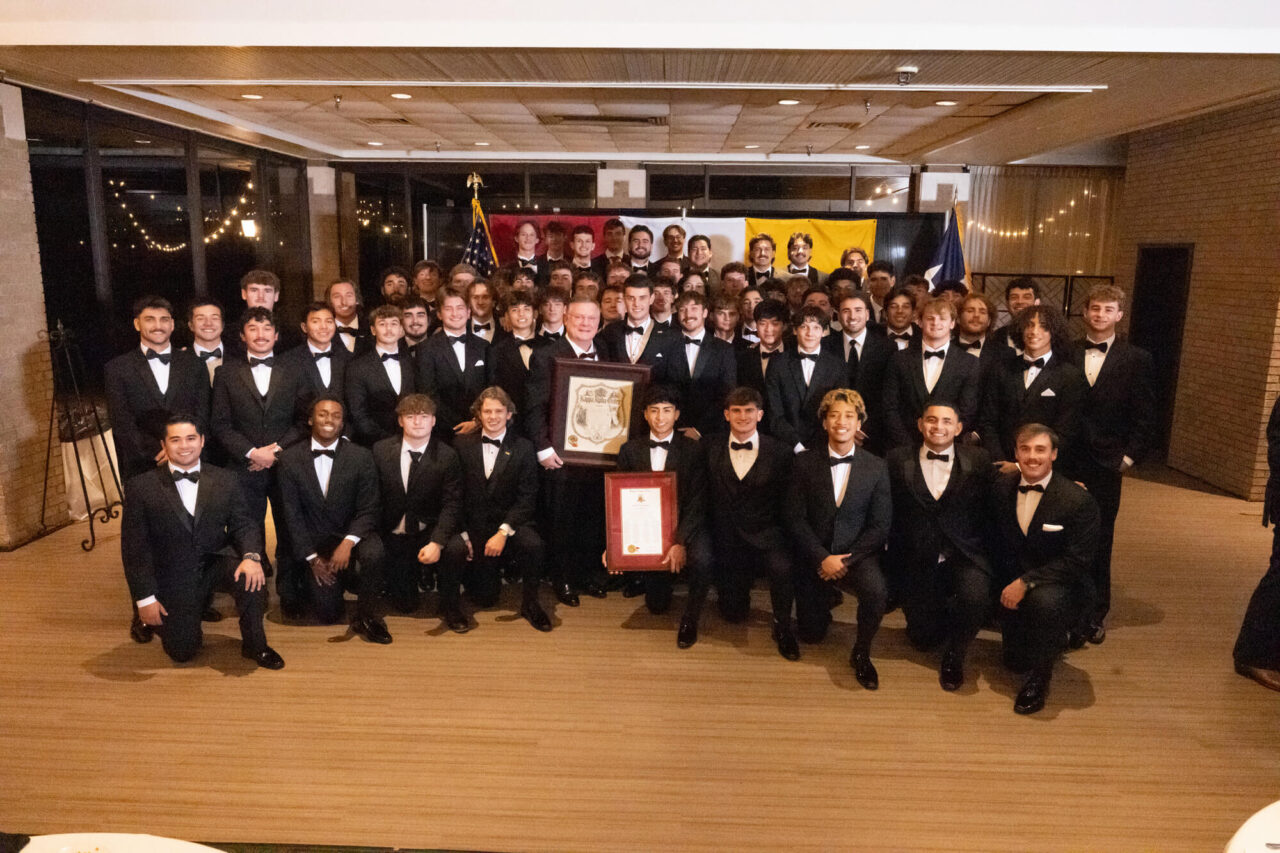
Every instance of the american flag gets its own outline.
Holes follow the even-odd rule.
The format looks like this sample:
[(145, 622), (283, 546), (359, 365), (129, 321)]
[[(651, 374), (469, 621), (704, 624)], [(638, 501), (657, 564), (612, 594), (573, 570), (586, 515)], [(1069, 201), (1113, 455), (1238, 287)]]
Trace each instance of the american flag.
[(461, 261), (475, 267), (481, 276), (487, 277), (493, 273), (497, 266), (488, 226), (478, 199), (473, 199), (472, 211), (473, 221), (471, 233)]

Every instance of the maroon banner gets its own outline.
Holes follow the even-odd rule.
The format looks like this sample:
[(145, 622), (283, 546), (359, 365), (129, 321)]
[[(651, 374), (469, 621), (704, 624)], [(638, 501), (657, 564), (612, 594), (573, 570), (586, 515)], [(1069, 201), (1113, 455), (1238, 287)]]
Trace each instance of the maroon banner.
[[(595, 234), (595, 250), (593, 256), (598, 256), (604, 253), (603, 236), (603, 224), (614, 216), (607, 215), (576, 216), (553, 214), (503, 214), (491, 214), (488, 219), (494, 247), (497, 253), (499, 263), (504, 264), (513, 261), (517, 255), (514, 237), (517, 226), (522, 222), (531, 220), (538, 224), (540, 231), (551, 221), (557, 221), (564, 226), (566, 234), (565, 257), (568, 258), (572, 254), (568, 241), (569, 232), (578, 225), (589, 225)], [(546, 240), (540, 240), (537, 249), (539, 254), (546, 253)]]

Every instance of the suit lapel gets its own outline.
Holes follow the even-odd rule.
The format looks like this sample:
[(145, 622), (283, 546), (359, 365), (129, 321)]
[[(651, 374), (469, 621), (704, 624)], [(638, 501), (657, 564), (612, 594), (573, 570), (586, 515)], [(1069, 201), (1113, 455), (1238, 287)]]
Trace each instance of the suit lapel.
[(267, 394), (262, 400), (263, 409), (269, 409), (273, 401), (278, 390), (284, 382), (284, 380), (281, 375), (285, 368), (283, 359), (276, 355), (270, 374)]
[[(157, 476), (161, 477), (163, 491), (168, 502), (188, 533), (194, 533), (194, 521), (192, 516), (188, 514), (179, 494), (176, 484), (173, 480), (168, 465), (157, 469)], [(197, 497), (196, 510), (198, 515), (202, 510), (200, 497), (204, 490), (197, 486)]]
[[(907, 359), (914, 364), (909, 371), (917, 410), (922, 410), (929, 396), (929, 392), (924, 379), (923, 358), (922, 353), (913, 352), (909, 346)], [(941, 382), (941, 372), (938, 380)]]
[[(1117, 338), (1109, 350), (1104, 359), (1092, 387), (1096, 387), (1100, 384), (1107, 382), (1109, 377), (1118, 370), (1116, 363), (1122, 356), (1121, 347), (1121, 343)], [(1082, 372), (1084, 371), (1084, 365), (1079, 365)]]
[(918, 453), (907, 456), (903, 461), (903, 468), (905, 479), (917, 501), (923, 506), (927, 508), (936, 504), (924, 476)]
[[(501, 444), (498, 448), (494, 466), (490, 475), (487, 479), (487, 486), (491, 489), (498, 480), (509, 462), (511, 455), (510, 427)], [(478, 445), (481, 455), (481, 470), (483, 473), (483, 440)]]
[[(160, 402), (167, 402), (167, 392), (172, 390), (175, 384), (173, 380), (173, 361), (171, 357), (170, 366), (170, 380), (166, 394), (161, 393), (154, 374), (150, 368), (147, 358), (140, 349), (135, 351), (134, 368), (139, 380), (143, 387), (147, 388), (158, 408)], [(176, 352), (171, 348), (171, 353)]]
[[(704, 332), (701, 346), (695, 347), (697, 351), (696, 361), (694, 363), (692, 374), (692, 379), (700, 379), (707, 372), (707, 363), (712, 354), (711, 343), (711, 334)], [(686, 348), (682, 346), (680, 348), (683, 352)], [(687, 371), (687, 363), (685, 366)]]

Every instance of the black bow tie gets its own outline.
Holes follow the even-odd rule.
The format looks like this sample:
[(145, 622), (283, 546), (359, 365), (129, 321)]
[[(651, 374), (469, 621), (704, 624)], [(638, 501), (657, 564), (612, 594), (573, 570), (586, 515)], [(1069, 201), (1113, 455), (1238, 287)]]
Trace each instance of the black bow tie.
[(465, 335), (458, 336), (448, 335), (446, 333), (446, 337), (450, 345), (461, 343), (465, 341)]
[(522, 267), (529, 268), (536, 270), (537, 268), (536, 257), (534, 258), (518, 258), (518, 264)]
[(501, 444), (501, 440), (496, 438), (492, 438), (488, 436), (483, 436), (482, 434), (481, 439), (482, 443), (487, 444), (491, 444), (499, 448)]
[(671, 438), (664, 440), (657, 440), (649, 439), (648, 445), (651, 449), (660, 448), (665, 450), (669, 450), (671, 443)]
[(933, 351), (924, 351), (923, 358), (927, 360), (927, 359), (936, 357), (941, 359), (945, 359), (946, 352), (943, 350), (937, 350)]
[(1087, 341), (1084, 346), (1085, 351), (1096, 349), (1104, 355), (1107, 351), (1109, 346), (1108, 342), (1095, 342)]
[(486, 323), (473, 323), (473, 331), (479, 332), (480, 331), (486, 331), (492, 328), (492, 322)]
[(201, 473), (197, 470), (188, 471), (172, 470), (172, 478), (175, 483), (184, 479), (188, 480), (193, 483), (198, 483)]
[(799, 359), (804, 360), (811, 360), (816, 362), (819, 358), (819, 354), (815, 353), (797, 353)]
[(160, 353), (150, 349), (148, 349), (146, 353), (146, 358), (149, 360), (157, 360), (166, 365), (170, 363), (171, 359), (172, 353)]
[(1018, 490), (1021, 493), (1025, 494), (1033, 491), (1041, 493), (1044, 493), (1045, 489), (1042, 484), (1036, 484), (1032, 485), (1019, 485)]
[(847, 456), (835, 457), (829, 457), (829, 465), (832, 467), (842, 464), (851, 464), (853, 460), (852, 454)]
[(389, 360), (399, 360), (401, 355), (397, 352), (395, 353), (380, 353), (380, 359), (383, 363)]
[(753, 443), (750, 441), (740, 443), (738, 442), (731, 441), (730, 446), (731, 450), (753, 450)]
[(313, 352), (313, 357), (316, 362), (323, 358), (332, 358), (332, 350), (328, 351), (318, 352)]
[(892, 341), (896, 341), (909, 340), (912, 334), (908, 333), (900, 333), (888, 332), (888, 339)]
[(948, 462), (950, 457), (949, 454), (943, 453), (936, 453), (932, 451), (927, 451), (926, 456), (926, 460), (936, 460), (942, 462)]
[(204, 362), (212, 358), (216, 358), (221, 359), (223, 356), (223, 351), (221, 347), (218, 347), (213, 350), (198, 352), (197, 354)]
[(344, 334), (354, 337), (359, 335), (358, 329), (354, 327), (347, 327), (339, 325), (337, 328), (337, 333)]
[(638, 327), (628, 325), (626, 328), (625, 334), (643, 334), (645, 330), (644, 326)]
[(331, 459), (335, 458), (335, 450), (331, 448), (329, 449), (312, 448), (311, 452), (313, 459), (322, 456), (326, 456)]
[(1024, 369), (1028, 370), (1034, 367), (1035, 368), (1040, 369), (1044, 367), (1045, 363), (1045, 359), (1041, 357), (1033, 360), (1024, 358)]
[(764, 361), (768, 361), (773, 355), (777, 354), (777, 351), (767, 351), (761, 350), (759, 354)]
[(593, 351), (581, 353), (576, 357), (579, 359), (586, 359), (595, 360), (597, 359), (597, 355), (596, 351), (592, 350)]
[(249, 361), (251, 368), (261, 365), (269, 367), (273, 367), (275, 359), (274, 356), (270, 356), (263, 358), (257, 358), (249, 355)]
[(562, 340), (564, 335), (563, 330), (559, 332), (542, 332), (542, 336), (550, 340)]
[(976, 340), (969, 342), (965, 342), (961, 340), (956, 340), (954, 345), (967, 350), (980, 350), (982, 346), (982, 341)]
[(690, 345), (701, 346), (702, 342), (702, 339), (696, 339), (688, 336), (684, 336), (683, 340), (686, 345)]
[(792, 274), (807, 274), (808, 268), (801, 269), (788, 265), (788, 272)]

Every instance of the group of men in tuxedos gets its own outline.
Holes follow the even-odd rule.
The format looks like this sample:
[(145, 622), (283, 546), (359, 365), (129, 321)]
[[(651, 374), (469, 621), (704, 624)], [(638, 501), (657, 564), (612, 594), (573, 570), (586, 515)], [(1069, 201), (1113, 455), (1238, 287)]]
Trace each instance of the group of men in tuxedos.
[[(654, 282), (642, 271), (624, 281), (622, 317), (602, 328), (600, 304), (590, 296), (559, 294), (563, 325), (536, 329), (534, 298), (515, 291), (480, 323), (472, 296), (483, 280), (434, 292), (430, 320), (411, 337), (403, 298), (358, 315), (351, 282), (337, 282), (305, 313), (301, 341), (282, 352), (273, 299), (254, 296), (254, 288), (279, 291), (273, 275), (256, 271), (245, 278), (239, 332), (219, 343), (191, 311), (192, 349), (172, 348), (173, 310), (161, 299), (142, 300), (134, 314), (141, 345), (107, 365), (107, 389), (126, 494), (124, 560), (136, 609), (135, 640), (157, 628), (175, 659), (192, 656), (213, 588), (235, 588), (245, 654), (267, 667), (283, 665), (261, 632), (265, 574), (274, 573), (283, 614), (342, 621), (345, 591), (357, 593), (352, 629), (370, 642), (391, 643), (382, 607), (412, 613), (435, 590), (447, 628), (469, 630), (460, 590), (479, 608), (496, 605), (504, 578), (522, 585), (520, 614), (540, 631), (552, 625), (537, 596), (544, 569), (560, 604), (578, 607), (580, 594), (605, 597), (603, 475), (599, 469), (564, 464), (553, 443), (549, 409), (557, 359), (648, 364), (651, 382), (633, 410), (631, 437), (617, 458), (620, 470), (678, 473), (678, 533), (661, 571), (633, 577), (623, 588), (658, 614), (671, 607), (674, 578), (683, 574), (690, 591), (676, 632), (679, 647), (693, 646), (710, 588), (726, 621), (747, 619), (754, 578), (768, 577), (774, 642), (785, 659), (824, 639), (843, 589), (857, 597), (857, 631), (849, 661), (864, 688), (879, 687), (870, 649), (883, 614), (901, 604), (913, 644), (942, 650), (939, 680), (950, 691), (964, 683), (965, 650), (994, 612), (1004, 614), (1007, 664), (1029, 675), (1014, 707), (1026, 713), (1042, 708), (1054, 662), (1068, 643), (1102, 642), (1109, 595), (1110, 544), (1124, 472), (1151, 442), (1150, 357), (1114, 337), (1124, 295), (1112, 287), (1089, 294), (1086, 341), (1071, 344), (1061, 312), (1034, 300), (1015, 316), (1004, 343), (956, 336), (956, 307), (944, 298), (923, 300), (912, 328), (891, 338), (875, 315), (892, 311), (893, 291), (879, 305), (867, 291), (840, 291), (831, 309), (765, 300), (752, 311), (753, 342), (710, 334), (706, 295), (684, 291), (666, 323), (652, 317)], [(188, 565), (156, 558), (178, 540), (193, 543)], [(278, 531), (274, 565), (263, 553), (268, 504)]]

